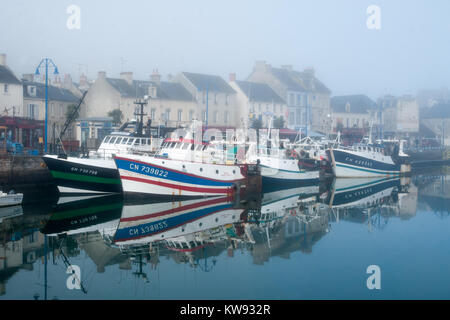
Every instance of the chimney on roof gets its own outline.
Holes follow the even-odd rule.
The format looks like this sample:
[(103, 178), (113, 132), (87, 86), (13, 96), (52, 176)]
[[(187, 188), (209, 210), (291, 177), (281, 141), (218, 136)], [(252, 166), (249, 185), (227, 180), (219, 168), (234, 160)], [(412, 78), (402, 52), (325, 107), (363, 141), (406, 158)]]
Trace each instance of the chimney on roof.
[(161, 80), (161, 75), (159, 74), (157, 69), (154, 69), (150, 77), (152, 82), (156, 82), (154, 83), (160, 84)]
[(235, 82), (236, 80), (236, 73), (230, 73), (229, 76), (229, 81), (231, 82)]
[(83, 88), (87, 86), (87, 82), (88, 82), (87, 76), (83, 73), (80, 75), (79, 82), (79, 86)]
[(27, 81), (32, 82), (34, 81), (34, 74), (23, 74), (22, 77), (22, 79)]
[(99, 71), (98, 74), (98, 79), (105, 79), (106, 77), (106, 72), (104, 71)]
[(266, 61), (258, 60), (260, 61), (256, 61), (254, 67), (254, 71), (265, 72), (270, 70), (271, 68), (272, 67), (268, 64), (266, 64)]
[(0, 53), (0, 65), (2, 66), (6, 66), (6, 58), (7, 58), (6, 54), (2, 53), (1, 55)]
[(124, 72), (120, 73), (120, 75), (121, 79), (125, 80), (129, 85), (132, 85), (133, 83), (133, 72)]
[(291, 65), (282, 65), (281, 68), (290, 72), (294, 71), (293, 70), (293, 66)]

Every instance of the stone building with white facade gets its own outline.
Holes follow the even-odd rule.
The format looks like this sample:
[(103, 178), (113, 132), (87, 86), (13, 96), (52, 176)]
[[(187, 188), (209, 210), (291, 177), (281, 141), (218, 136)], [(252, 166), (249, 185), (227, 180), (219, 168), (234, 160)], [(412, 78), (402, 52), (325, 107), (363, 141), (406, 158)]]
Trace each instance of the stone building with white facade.
[(148, 119), (152, 119), (152, 126), (159, 125), (174, 127), (190, 122), (191, 119), (197, 115), (197, 104), (194, 97), (179, 83), (161, 81), (161, 75), (155, 70), (148, 81), (138, 80), (133, 80), (133, 72), (122, 72), (119, 78), (110, 78), (106, 76), (106, 72), (99, 72), (98, 77), (91, 86), (86, 96), (84, 105), (81, 116), (86, 119), (91, 118), (106, 117), (110, 111), (118, 109), (122, 112), (124, 121), (136, 119), (137, 106), (134, 101), (148, 97), (148, 103), (144, 108), (144, 113), (147, 114), (144, 118), (145, 123)]
[(316, 77), (313, 69), (305, 69), (303, 72), (295, 71), (291, 65), (286, 65), (279, 68), (275, 68), (263, 61), (256, 61), (252, 72), (247, 79), (247, 81), (263, 83), (268, 85), (281, 97), (286, 101), (289, 114), (287, 121), (288, 128), (296, 130), (301, 130), (307, 134), (307, 130), (312, 130), (323, 133), (329, 132), (331, 128), (331, 123), (329, 119), (330, 109), (330, 99), (331, 91), (321, 82)]
[[(66, 121), (68, 108), (71, 105), (78, 105), (80, 98), (68, 90), (50, 85), (48, 87), (48, 105), (47, 126), (48, 130), (47, 135), (47, 143), (55, 143), (55, 139), (58, 139), (61, 131)], [(23, 106), (21, 116), (24, 118), (35, 120), (45, 120), (46, 115), (45, 106), (45, 86), (43, 83), (30, 81), (27, 79), (23, 79)], [(74, 123), (68, 129), (64, 137), (65, 140), (74, 140), (75, 136)]]
[(7, 57), (6, 54), (0, 54), (0, 115), (11, 116), (18, 116), (20, 113), (23, 105), (23, 101), (22, 84), (21, 82), (7, 65), (6, 62)]
[(197, 105), (197, 109), (196, 118), (209, 126), (235, 127), (240, 126), (239, 119), (239, 115), (236, 109), (236, 92), (226, 81), (219, 76), (185, 72), (181, 72), (176, 76), (175, 81), (181, 84), (195, 99)]
[(332, 108), (331, 116), (333, 133), (341, 132), (344, 130), (354, 128), (368, 130), (371, 124), (376, 127), (379, 123), (379, 112), (376, 103), (371, 99), (365, 95), (349, 95), (345, 96), (335, 96), (331, 98), (331, 110)]
[(410, 137), (418, 134), (419, 130), (419, 105), (416, 98), (408, 95), (397, 97), (388, 95), (378, 99), (378, 105), (382, 110), (382, 121), (383, 135), (390, 137)]
[(272, 89), (267, 84), (254, 82), (236, 80), (235, 74), (230, 74), (230, 80), (229, 84), (236, 92), (236, 101), (237, 119), (240, 126), (245, 127), (251, 127), (251, 123), (253, 119), (261, 119), (263, 127), (269, 127), (269, 119), (283, 118), (285, 121), (288, 117), (288, 109), (285, 101)]

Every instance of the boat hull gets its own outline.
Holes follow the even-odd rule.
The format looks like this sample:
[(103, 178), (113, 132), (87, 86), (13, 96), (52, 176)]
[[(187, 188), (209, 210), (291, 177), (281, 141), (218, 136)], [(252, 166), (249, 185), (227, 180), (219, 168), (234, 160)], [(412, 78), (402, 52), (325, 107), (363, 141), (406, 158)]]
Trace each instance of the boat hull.
[(381, 161), (358, 154), (357, 152), (353, 152), (340, 149), (331, 149), (327, 151), (327, 156), (331, 161), (334, 175), (338, 178), (349, 178), (372, 177), (384, 177), (397, 176), (402, 173), (402, 165), (389, 162), (390, 157), (386, 157), (386, 161)]
[(114, 160), (110, 159), (89, 159), (69, 158), (65, 159), (54, 156), (44, 156), (43, 159), (47, 166), (61, 195), (63, 196), (76, 195), (86, 195), (101, 194), (122, 193), (122, 188), (118, 171), (115, 165)]
[(16, 206), (21, 204), (23, 199), (23, 194), (10, 194), (12, 195), (7, 195), (0, 197), (0, 208), (7, 207)]
[(240, 167), (236, 165), (232, 166), (219, 165), (191, 162), (152, 157), (138, 156), (117, 157), (116, 155), (115, 159), (122, 183), (124, 195), (130, 197), (148, 197), (149, 195), (163, 199), (201, 197), (233, 194), (239, 185), (243, 183), (245, 179), (241, 172)]

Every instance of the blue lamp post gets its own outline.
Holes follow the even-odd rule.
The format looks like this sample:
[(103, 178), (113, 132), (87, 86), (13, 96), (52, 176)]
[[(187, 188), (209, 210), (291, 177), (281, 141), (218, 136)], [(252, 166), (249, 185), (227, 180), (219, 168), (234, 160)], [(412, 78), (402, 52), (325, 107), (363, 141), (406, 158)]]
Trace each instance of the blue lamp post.
[(49, 69), (53, 68), (53, 74), (57, 75), (58, 74), (59, 74), (57, 66), (54, 63), (50, 58), (45, 58), (41, 60), (41, 61), (37, 68), (36, 67), (35, 75), (40, 75), (40, 68), (45, 68), (45, 121), (44, 148), (44, 152), (47, 153), (47, 140), (48, 114), (48, 73)]

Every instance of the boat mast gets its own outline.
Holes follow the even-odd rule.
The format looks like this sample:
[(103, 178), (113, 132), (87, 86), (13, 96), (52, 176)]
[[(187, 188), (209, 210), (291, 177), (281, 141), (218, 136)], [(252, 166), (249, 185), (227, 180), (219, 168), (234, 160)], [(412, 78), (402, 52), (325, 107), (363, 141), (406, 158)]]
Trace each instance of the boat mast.
[(143, 116), (145, 115), (143, 109), (145, 107), (143, 106), (148, 104), (147, 99), (144, 99), (144, 101), (140, 100), (137, 100), (133, 103), (140, 106), (140, 112), (135, 112), (134, 115), (140, 117), (139, 119), (138, 117), (137, 132), (137, 136), (142, 137), (143, 135)]

